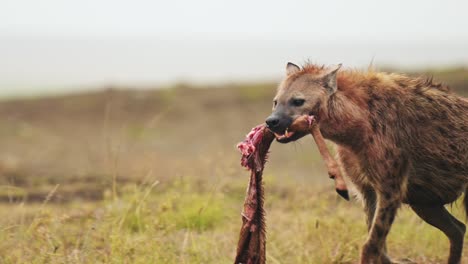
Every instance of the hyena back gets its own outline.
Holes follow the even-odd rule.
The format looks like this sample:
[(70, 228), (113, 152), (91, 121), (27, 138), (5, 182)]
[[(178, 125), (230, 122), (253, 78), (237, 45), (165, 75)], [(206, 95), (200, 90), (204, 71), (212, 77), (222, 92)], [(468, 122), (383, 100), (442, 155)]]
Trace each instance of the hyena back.
[[(386, 238), (397, 211), (402, 203), (407, 203), (423, 220), (444, 232), (449, 239), (451, 244), (448, 263), (460, 263), (466, 226), (456, 219), (445, 209), (444, 205), (455, 201), (462, 193), (466, 192), (468, 180), (468, 100), (449, 91), (448, 87), (420, 78), (412, 78), (404, 75), (383, 73), (374, 71), (362, 72), (347, 70), (339, 71), (339, 67), (326, 67), (314, 65), (307, 65), (302, 68), (288, 62), (287, 76), (280, 86), (274, 101), (273, 114), (265, 121), (270, 129), (278, 134), (284, 134), (294, 119), (305, 114), (314, 115), (323, 135), (337, 144), (337, 156), (342, 168), (350, 182), (354, 184), (363, 200), (369, 231), (368, 238), (361, 251), (361, 263), (392, 263), (386, 255)], [(284, 143), (296, 140), (308, 133), (304, 131), (296, 131), (293, 135), (277, 141)], [(468, 199), (465, 198), (464, 206), (468, 208)]]

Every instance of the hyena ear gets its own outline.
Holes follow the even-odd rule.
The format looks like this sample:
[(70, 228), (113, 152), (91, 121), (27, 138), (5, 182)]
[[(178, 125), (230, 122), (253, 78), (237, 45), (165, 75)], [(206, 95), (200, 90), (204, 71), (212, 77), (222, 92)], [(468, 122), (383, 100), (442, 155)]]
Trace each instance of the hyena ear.
[(288, 62), (286, 68), (286, 72), (288, 77), (289, 76), (300, 71), (300, 67), (294, 64), (295, 63)]
[(329, 94), (332, 94), (336, 92), (337, 88), (337, 73), (340, 68), (341, 68), (342, 64), (341, 63), (335, 66), (327, 73), (325, 75), (323, 78), (324, 87), (326, 88)]

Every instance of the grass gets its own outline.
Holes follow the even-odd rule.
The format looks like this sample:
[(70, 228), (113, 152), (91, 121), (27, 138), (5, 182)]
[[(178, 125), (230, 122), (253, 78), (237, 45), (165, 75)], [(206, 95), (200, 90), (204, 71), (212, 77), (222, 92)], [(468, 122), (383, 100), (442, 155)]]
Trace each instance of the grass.
[[(158, 184), (128, 185), (117, 200), (110, 198), (97, 202), (73, 202), (65, 204), (32, 204), (24, 203), (3, 205), (0, 209), (3, 213), (9, 212), (2, 220), (0, 239), (1, 263), (231, 263), (235, 250), (236, 241), (241, 222), (240, 215), (245, 178), (219, 182), (214, 188), (197, 188), (198, 183), (188, 179), (181, 179), (164, 187)], [(358, 259), (360, 245), (366, 240), (366, 229), (362, 212), (358, 203), (341, 201), (333, 192), (331, 187), (298, 186), (295, 182), (266, 181), (266, 200), (268, 232), (267, 257), (268, 263), (353, 263)], [(441, 233), (424, 223), (405, 206), (400, 212), (389, 238), (389, 252), (393, 257), (409, 257), (422, 263), (442, 263), (448, 251), (448, 241)], [(458, 205), (451, 210), (460, 218), (463, 214)]]
[[(184, 85), (168, 90), (110, 90), (94, 93), (0, 102), (0, 216), (0, 263), (232, 263), (241, 224), (240, 215), (249, 174), (240, 167), (235, 145), (251, 127), (261, 122), (271, 109), (271, 99), (275, 91), (274, 84), (231, 85), (221, 89), (197, 87), (193, 89)], [(358, 260), (360, 247), (366, 239), (365, 219), (359, 201), (346, 202), (337, 197), (312, 140), (306, 137), (297, 143), (286, 145), (273, 144), (270, 159), (265, 171), (267, 223), (267, 263), (354, 263)], [(403, 206), (392, 229), (388, 242), (389, 255), (396, 258), (410, 258), (421, 263), (444, 263), (448, 252), (449, 242), (443, 234), (423, 222), (407, 207)], [(458, 92), (466, 94), (468, 75), (457, 71), (434, 71), (435, 79), (450, 81), (456, 75), (454, 87)], [(460, 219), (464, 219), (464, 213), (459, 202), (450, 209)], [(468, 262), (468, 249), (465, 245), (464, 262)]]

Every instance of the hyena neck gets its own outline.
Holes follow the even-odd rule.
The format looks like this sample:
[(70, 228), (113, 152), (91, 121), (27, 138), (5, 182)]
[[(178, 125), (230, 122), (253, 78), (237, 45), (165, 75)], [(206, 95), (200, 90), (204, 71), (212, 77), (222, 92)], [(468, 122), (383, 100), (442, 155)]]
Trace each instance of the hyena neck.
[(324, 137), (340, 145), (343, 145), (349, 147), (354, 150), (359, 151), (363, 146), (366, 140), (364, 140), (367, 124), (365, 112), (360, 103), (362, 98), (357, 98), (358, 94), (349, 94), (344, 91), (338, 91), (330, 96), (325, 104), (320, 109), (319, 119), (320, 129)]

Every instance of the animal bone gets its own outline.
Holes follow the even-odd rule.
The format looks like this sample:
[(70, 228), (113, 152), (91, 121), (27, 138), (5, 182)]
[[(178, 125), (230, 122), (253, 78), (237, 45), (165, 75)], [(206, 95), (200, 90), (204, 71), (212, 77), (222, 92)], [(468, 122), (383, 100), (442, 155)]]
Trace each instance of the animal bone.
[(309, 131), (313, 137), (316, 144), (322, 157), (325, 162), (328, 172), (330, 178), (335, 180), (335, 188), (337, 193), (345, 199), (349, 201), (349, 196), (345, 181), (342, 175), (339, 167), (337, 163), (333, 158), (330, 153), (326, 145), (325, 140), (322, 135), (319, 128), (318, 124), (314, 124), (314, 117), (306, 115), (296, 118), (292, 125), (290, 126), (290, 130), (297, 131)]

